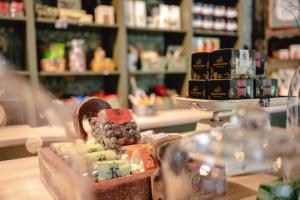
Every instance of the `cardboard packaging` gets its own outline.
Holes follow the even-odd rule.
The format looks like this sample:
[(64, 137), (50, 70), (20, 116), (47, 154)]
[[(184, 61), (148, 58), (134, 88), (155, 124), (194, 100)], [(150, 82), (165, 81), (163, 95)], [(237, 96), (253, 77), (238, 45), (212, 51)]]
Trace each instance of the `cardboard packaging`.
[(255, 53), (256, 63), (256, 77), (259, 78), (264, 78), (266, 77), (267, 67), (267, 53), (263, 52), (257, 52)]
[(211, 80), (207, 81), (207, 85), (206, 90), (208, 98), (208, 99), (217, 100), (241, 99), (243, 99), (254, 98), (253, 84), (253, 80), (251, 79), (228, 79), (226, 80)]
[(255, 78), (255, 51), (253, 50), (237, 49), (221, 49), (210, 53), (209, 59), (210, 61), (210, 79), (234, 79)]
[(194, 53), (192, 54), (191, 69), (191, 79), (200, 80), (205, 80), (209, 78), (209, 53), (203, 52), (201, 53)]
[(274, 97), (278, 96), (278, 80), (276, 79), (256, 79), (254, 84), (255, 92), (255, 98), (263, 98)]
[(189, 83), (188, 94), (190, 98), (205, 99), (206, 99), (206, 81), (200, 80), (189, 80)]
[(115, 24), (114, 11), (114, 7), (112, 6), (102, 5), (98, 5), (95, 9), (95, 22), (96, 24), (113, 25)]

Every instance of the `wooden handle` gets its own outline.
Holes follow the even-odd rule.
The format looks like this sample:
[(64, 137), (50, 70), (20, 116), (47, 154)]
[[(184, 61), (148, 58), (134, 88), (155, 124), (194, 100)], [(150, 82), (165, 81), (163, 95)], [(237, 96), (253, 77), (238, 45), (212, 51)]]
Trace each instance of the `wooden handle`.
[(86, 140), (87, 136), (87, 132), (84, 130), (83, 125), (83, 119), (86, 118), (90, 119), (92, 117), (96, 117), (99, 111), (103, 109), (111, 109), (111, 105), (97, 97), (91, 97), (89, 98), (88, 98), (77, 107), (75, 112), (73, 120), (75, 131), (79, 134), (82, 139)]

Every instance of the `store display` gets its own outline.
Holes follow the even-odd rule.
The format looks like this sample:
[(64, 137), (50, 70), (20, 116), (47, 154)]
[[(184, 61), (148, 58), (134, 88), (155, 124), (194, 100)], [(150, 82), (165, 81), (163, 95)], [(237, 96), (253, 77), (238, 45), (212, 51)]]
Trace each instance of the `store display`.
[(147, 14), (145, 1), (137, 0), (126, 0), (125, 3), (126, 18), (127, 18), (126, 22), (128, 26), (145, 27), (157, 28), (164, 29), (172, 29), (177, 30), (181, 29), (181, 16), (180, 7), (175, 5), (160, 4), (151, 8), (150, 13), (152, 15), (148, 16)]
[(204, 52), (202, 53), (194, 53), (192, 54), (191, 69), (191, 79), (195, 79), (200, 80), (200, 79), (205, 80), (209, 78), (209, 53)]
[(114, 25), (115, 23), (115, 13), (114, 8), (113, 6), (103, 5), (98, 5), (95, 9), (94, 14), (95, 12), (95, 23), (97, 24), (110, 25)]
[(263, 52), (257, 52), (255, 53), (256, 63), (256, 77), (259, 78), (265, 78), (267, 73), (267, 53)]
[(69, 63), (70, 71), (77, 72), (82, 72), (86, 70), (86, 56), (85, 41), (80, 39), (74, 39), (70, 41), (69, 59)]
[(167, 70), (170, 71), (185, 71), (186, 69), (186, 60), (184, 56), (183, 55), (183, 50), (182, 46), (174, 45), (169, 45), (167, 48), (166, 56), (167, 62)]
[(136, 123), (133, 118), (130, 111), (126, 109), (105, 109), (99, 113), (100, 121), (94, 118), (91, 122), (92, 132), (96, 139), (98, 143), (103, 144), (106, 149), (117, 149), (122, 146), (127, 145), (134, 144), (138, 142), (140, 138), (140, 132), (138, 128)]
[(53, 72), (60, 72), (65, 71), (66, 67), (65, 60), (65, 44), (61, 43), (51, 43), (51, 44), (43, 46), (42, 53), (41, 65), (42, 71)]
[(223, 31), (236, 32), (238, 28), (238, 25), (236, 20), (238, 17), (238, 13), (235, 7), (228, 7), (224, 5), (219, 5), (200, 3), (198, 2), (193, 5), (192, 10), (193, 16), (192, 27), (196, 30), (210, 30)]
[(192, 46), (193, 52), (211, 52), (220, 49), (220, 40), (219, 38), (203, 37), (193, 37), (192, 42)]
[(210, 79), (220, 79), (243, 78), (254, 78), (255, 76), (255, 52), (254, 50), (234, 49), (221, 49), (210, 53)]
[(92, 23), (93, 21), (93, 16), (88, 14), (87, 15), (85, 10), (76, 10), (63, 8), (59, 8), (58, 11), (58, 16), (60, 20), (68, 22), (81, 23)]
[(165, 57), (159, 56), (159, 54), (155, 51), (142, 51), (140, 54), (142, 69), (140, 70), (145, 71), (164, 71), (166, 67), (167, 63), (167, 61)]
[(24, 17), (24, 4), (23, 2), (15, 1), (0, 1), (0, 16), (20, 17)]
[(60, 8), (64, 8), (78, 10), (82, 9), (81, 0), (57, 0), (57, 7)]
[(252, 79), (232, 79), (230, 80), (208, 80), (207, 83), (207, 95), (208, 99), (217, 100), (239, 99), (252, 98), (254, 98), (254, 84)]
[(140, 27), (146, 27), (147, 23), (146, 14), (146, 6), (145, 1), (143, 1), (137, 0), (139, 1), (134, 1), (134, 12), (135, 26)]
[(115, 71), (115, 64), (111, 58), (107, 58), (106, 56), (106, 52), (100, 47), (98, 47), (94, 52), (94, 56), (91, 62), (90, 67), (92, 71), (97, 72), (111, 72)]
[(274, 97), (278, 96), (278, 80), (276, 79), (256, 79), (255, 81), (254, 79), (255, 97), (258, 98)]
[(204, 80), (189, 80), (188, 96), (191, 98), (204, 99), (208, 98), (207, 97), (206, 90), (206, 86), (207, 82)]
[(55, 7), (53, 7), (45, 5), (40, 4), (36, 3), (38, 4), (35, 4), (35, 10), (38, 18), (39, 18), (56, 19), (58, 16), (58, 9)]
[(10, 16), (13, 17), (24, 17), (24, 6), (23, 2), (20, 2), (12, 1), (10, 5)]

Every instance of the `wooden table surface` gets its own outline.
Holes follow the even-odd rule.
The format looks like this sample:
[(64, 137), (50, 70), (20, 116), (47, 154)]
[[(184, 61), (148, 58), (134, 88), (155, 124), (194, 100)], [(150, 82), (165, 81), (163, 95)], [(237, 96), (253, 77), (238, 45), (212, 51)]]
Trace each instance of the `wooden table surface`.
[[(41, 183), (39, 175), (38, 161), (37, 157), (29, 157), (25, 158), (17, 159), (14, 160), (0, 161), (0, 200), (17, 200), (21, 199), (36, 200), (50, 200), (52, 199), (50, 195)], [(266, 174), (257, 174), (253, 175), (233, 177), (229, 178), (230, 181), (240, 184), (253, 190), (257, 190), (260, 183), (274, 180), (276, 177)], [(255, 200), (257, 196), (253, 195), (242, 200)]]

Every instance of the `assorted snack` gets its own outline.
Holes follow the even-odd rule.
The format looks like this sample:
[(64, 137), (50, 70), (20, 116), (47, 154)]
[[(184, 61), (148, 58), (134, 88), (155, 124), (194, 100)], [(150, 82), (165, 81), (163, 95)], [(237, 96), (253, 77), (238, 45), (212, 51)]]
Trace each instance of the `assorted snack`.
[(210, 53), (206, 52), (196, 53), (192, 54), (191, 73), (191, 80), (189, 80), (189, 98), (208, 99), (217, 100), (240, 99), (263, 98), (278, 97), (278, 79), (266, 79), (267, 64), (266, 63), (266, 53), (255, 52), (254, 50), (238, 49), (219, 49), (221, 50), (214, 51)]

